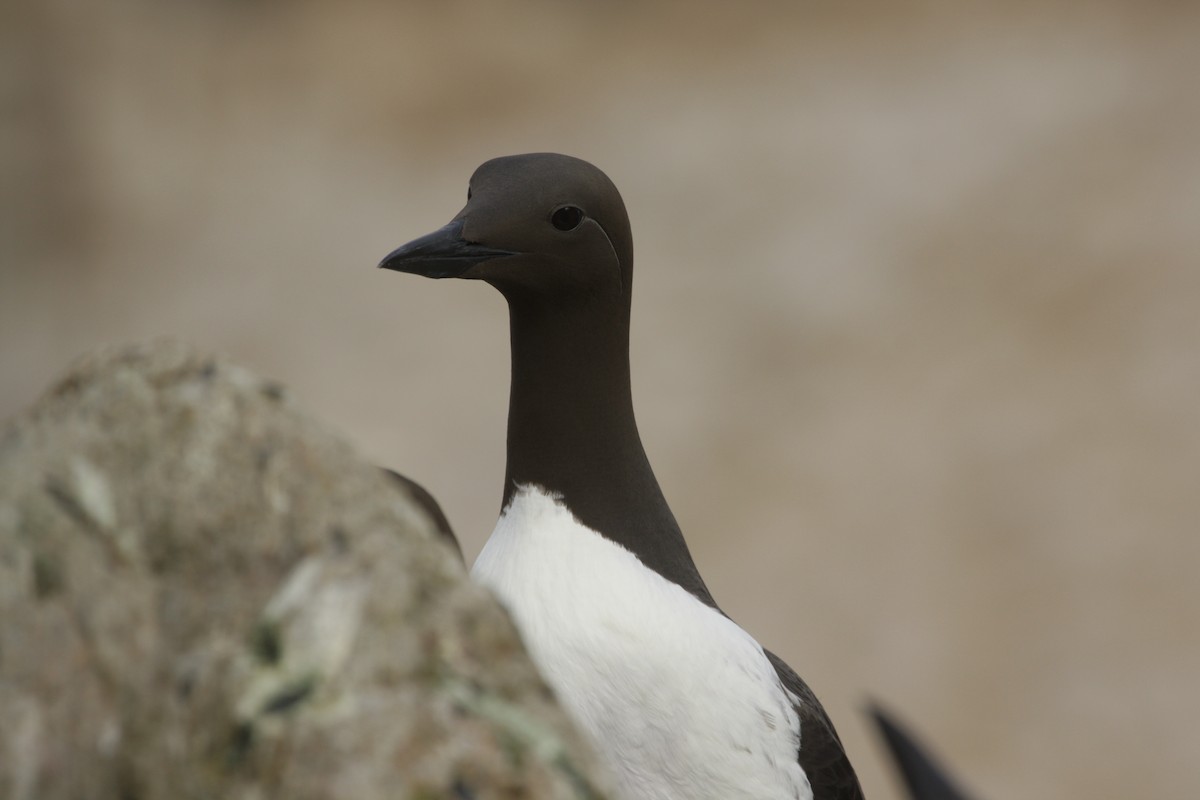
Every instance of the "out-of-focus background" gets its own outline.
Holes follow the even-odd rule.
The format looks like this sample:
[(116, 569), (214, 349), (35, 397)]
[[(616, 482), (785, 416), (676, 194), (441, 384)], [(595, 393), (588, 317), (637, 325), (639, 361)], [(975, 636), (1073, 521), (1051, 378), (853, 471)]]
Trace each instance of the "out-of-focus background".
[(0, 10), (0, 417), (20, 411), (76, 356), (96, 346), (169, 334), (227, 354), (288, 384), (301, 403), (375, 459), (419, 479), (440, 499), (473, 559), (499, 510), (508, 374), (506, 307), (488, 286), (381, 273), (374, 264), (393, 247), (443, 224), (462, 206), (470, 171), (493, 155), (546, 149), (579, 155), (603, 167), (622, 190), (633, 220), (637, 257), (633, 344), (635, 398), (648, 451), (712, 590), (727, 611), (810, 680), (836, 721), (871, 797), (897, 796), (861, 711), (868, 697), (883, 701), (916, 726), (983, 798), (1191, 797), (1200, 791), (1200, 4), (1175, 3), (867, 4), (478, 2), (17, 2)]

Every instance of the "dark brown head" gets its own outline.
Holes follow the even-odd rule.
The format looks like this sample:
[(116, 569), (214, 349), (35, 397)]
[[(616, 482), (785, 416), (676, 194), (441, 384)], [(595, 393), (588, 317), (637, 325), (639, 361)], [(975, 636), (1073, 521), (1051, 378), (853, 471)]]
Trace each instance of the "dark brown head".
[(542, 153), (497, 158), (480, 165), (470, 180), (467, 204), (447, 226), (396, 249), (380, 263), (380, 267), (437, 278), (457, 277), (483, 280), (497, 287), (509, 300), (563, 302), (586, 298), (623, 299), (627, 307), (632, 279), (632, 244), (628, 217), (617, 189), (604, 173), (587, 162), (560, 154)]

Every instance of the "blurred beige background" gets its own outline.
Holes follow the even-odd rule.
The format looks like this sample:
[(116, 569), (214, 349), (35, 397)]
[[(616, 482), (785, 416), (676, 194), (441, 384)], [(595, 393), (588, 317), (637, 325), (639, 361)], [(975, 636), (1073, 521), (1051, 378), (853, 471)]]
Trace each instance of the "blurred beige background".
[(420, 479), (441, 501), (473, 558), (499, 510), (508, 375), (505, 305), (488, 287), (381, 273), (373, 267), (390, 248), (443, 224), (460, 208), (473, 167), (492, 155), (547, 149), (583, 156), (606, 169), (622, 190), (633, 219), (638, 254), (633, 350), (635, 396), (647, 449), (712, 589), (727, 611), (806, 676), (834, 716), (871, 797), (897, 796), (860, 708), (871, 696), (914, 724), (982, 798), (1188, 798), (1200, 793), (1200, 118), (1200, 5), (1183, 3), (862, 4), (473, 2), (14, 2), (0, 10), (0, 417), (24, 408), (77, 355), (99, 345), (170, 334), (227, 354), (287, 383), (302, 403), (374, 459)]

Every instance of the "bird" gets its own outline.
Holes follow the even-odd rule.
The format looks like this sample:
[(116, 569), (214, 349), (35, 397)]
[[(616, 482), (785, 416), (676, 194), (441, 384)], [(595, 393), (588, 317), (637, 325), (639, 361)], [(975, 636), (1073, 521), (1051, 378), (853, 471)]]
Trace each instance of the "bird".
[(633, 244), (629, 217), (617, 188), (604, 172), (584, 160), (551, 152), (498, 157), (478, 166), (469, 181), (466, 206), (447, 224), (388, 253), (378, 267), (427, 277), (480, 280), (497, 289), (508, 303), (511, 362), (505, 471), (500, 518), (470, 572), (473, 580), (492, 590), (511, 615), (531, 656), (564, 708), (595, 746), (622, 800), (856, 800), (863, 792), (834, 726), (811, 689), (782, 659), (763, 647), (719, 608), (701, 576), (647, 458), (635, 421), (630, 378), (630, 332)]

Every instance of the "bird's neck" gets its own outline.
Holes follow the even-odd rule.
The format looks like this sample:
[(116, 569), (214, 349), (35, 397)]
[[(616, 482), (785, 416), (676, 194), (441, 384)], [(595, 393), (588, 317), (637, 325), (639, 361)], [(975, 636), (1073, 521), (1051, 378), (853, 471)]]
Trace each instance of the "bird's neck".
[(628, 305), (614, 307), (599, 301), (571, 308), (545, 303), (525, 303), (509, 298), (512, 372), (507, 441), (507, 461), (503, 503), (506, 508), (520, 485), (537, 485), (559, 496), (580, 522), (630, 550), (651, 568), (711, 605), (712, 600), (698, 573), (677, 524), (656, 481), (639, 436), (633, 412), (629, 364)]

